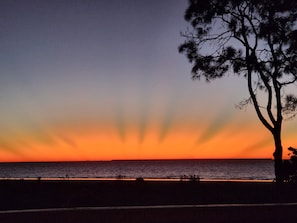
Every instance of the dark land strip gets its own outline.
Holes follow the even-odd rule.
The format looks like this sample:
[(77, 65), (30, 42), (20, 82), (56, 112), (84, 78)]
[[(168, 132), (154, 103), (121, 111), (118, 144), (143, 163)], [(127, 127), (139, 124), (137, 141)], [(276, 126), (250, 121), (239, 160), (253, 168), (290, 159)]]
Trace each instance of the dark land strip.
[[(59, 181), (17, 180), (2, 180), (0, 184), (0, 194), (1, 198), (0, 209), (0, 222), (128, 222), (198, 222), (202, 220), (202, 222), (283, 222), (288, 221), (297, 222), (297, 209), (296, 204), (285, 204), (297, 202), (297, 185), (289, 184), (278, 185), (274, 183), (246, 182), (174, 182), (158, 181), (142, 182), (121, 180), (117, 181), (81, 181), (63, 180)], [(264, 205), (272, 202), (274, 205)], [(43, 209), (33, 211), (29, 209)], [(20, 210), (19, 212), (12, 210)]]

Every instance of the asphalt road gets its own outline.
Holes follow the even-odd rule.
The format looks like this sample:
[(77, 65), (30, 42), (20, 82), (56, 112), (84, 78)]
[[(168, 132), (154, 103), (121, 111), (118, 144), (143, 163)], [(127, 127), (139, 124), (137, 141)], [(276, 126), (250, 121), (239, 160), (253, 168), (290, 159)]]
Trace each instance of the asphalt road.
[(297, 203), (285, 203), (279, 204), (270, 203), (266, 204), (246, 204), (192, 205), (171, 205), (149, 206), (134, 206), (112, 207), (98, 207), (64, 208), (40, 209), (15, 210), (3, 211), (0, 212), (0, 223), (36, 222), (45, 223), (49, 222), (54, 223), (83, 223), (93, 222), (108, 223), (147, 223), (179, 223), (183, 222), (188, 223), (206, 222), (210, 223), (215, 222), (238, 222), (242, 223), (249, 222), (267, 222), (271, 223), (278, 222), (297, 222)]

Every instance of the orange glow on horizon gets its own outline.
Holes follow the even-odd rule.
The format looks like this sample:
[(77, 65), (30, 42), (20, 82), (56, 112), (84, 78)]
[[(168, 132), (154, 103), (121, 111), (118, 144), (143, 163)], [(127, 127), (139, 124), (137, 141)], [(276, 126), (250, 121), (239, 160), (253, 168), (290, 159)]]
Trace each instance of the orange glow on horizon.
[[(71, 129), (63, 128), (59, 130), (51, 130), (47, 137), (43, 137), (27, 134), (26, 138), (22, 137), (22, 143), (15, 144), (0, 150), (0, 162), (49, 161), (71, 161), (133, 159), (204, 159), (213, 158), (217, 159), (234, 158), (272, 158), (273, 148), (273, 142), (266, 130), (264, 128), (262, 132), (252, 130), (236, 131), (232, 128), (217, 132), (208, 138), (200, 140), (204, 132), (199, 129), (180, 128), (173, 126), (164, 136), (160, 137), (160, 129), (156, 126), (150, 126), (142, 137), (136, 128), (131, 128), (125, 132), (125, 137), (121, 136), (115, 128), (106, 128), (102, 129), (98, 128)], [(293, 141), (293, 137), (286, 140), (289, 146)], [(286, 150), (283, 157), (287, 157)]]

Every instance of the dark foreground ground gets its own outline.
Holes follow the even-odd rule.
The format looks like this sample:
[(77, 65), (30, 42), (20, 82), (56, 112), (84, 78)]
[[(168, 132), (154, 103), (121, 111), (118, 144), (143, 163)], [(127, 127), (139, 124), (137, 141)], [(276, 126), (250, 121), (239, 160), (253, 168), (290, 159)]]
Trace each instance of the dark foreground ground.
[(17, 180), (1, 180), (0, 185), (0, 222), (82, 222), (200, 222), (297, 222), (297, 185), (290, 184), (278, 185), (274, 183), (244, 182), (183, 182), (149, 181), (140, 182), (134, 181), (83, 181), (63, 180), (59, 181)]

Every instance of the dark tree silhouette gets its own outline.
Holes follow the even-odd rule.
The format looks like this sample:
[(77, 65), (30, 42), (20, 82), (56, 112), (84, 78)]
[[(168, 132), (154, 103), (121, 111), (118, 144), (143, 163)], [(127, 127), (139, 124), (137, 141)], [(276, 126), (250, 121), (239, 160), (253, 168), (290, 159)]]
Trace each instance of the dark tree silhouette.
[(273, 155), (275, 163), (275, 174), (277, 182), (284, 182), (282, 157), (283, 151), (281, 137), (282, 125), (284, 116), (295, 116), (297, 101), (296, 97), (292, 94), (297, 80), (297, 32), (296, 28), (297, 10), (297, 1), (287, 0), (213, 0), (206, 1), (202, 0), (191, 0), (184, 17), (192, 26), (181, 34), (185, 39), (184, 43), (179, 46), (179, 52), (185, 54), (192, 65), (192, 73), (193, 79), (200, 79), (204, 77), (207, 82), (223, 77), (228, 73), (234, 73), (246, 78), (249, 94), (249, 98), (241, 102), (242, 107), (252, 102), (259, 119), (272, 135), (275, 147)]

